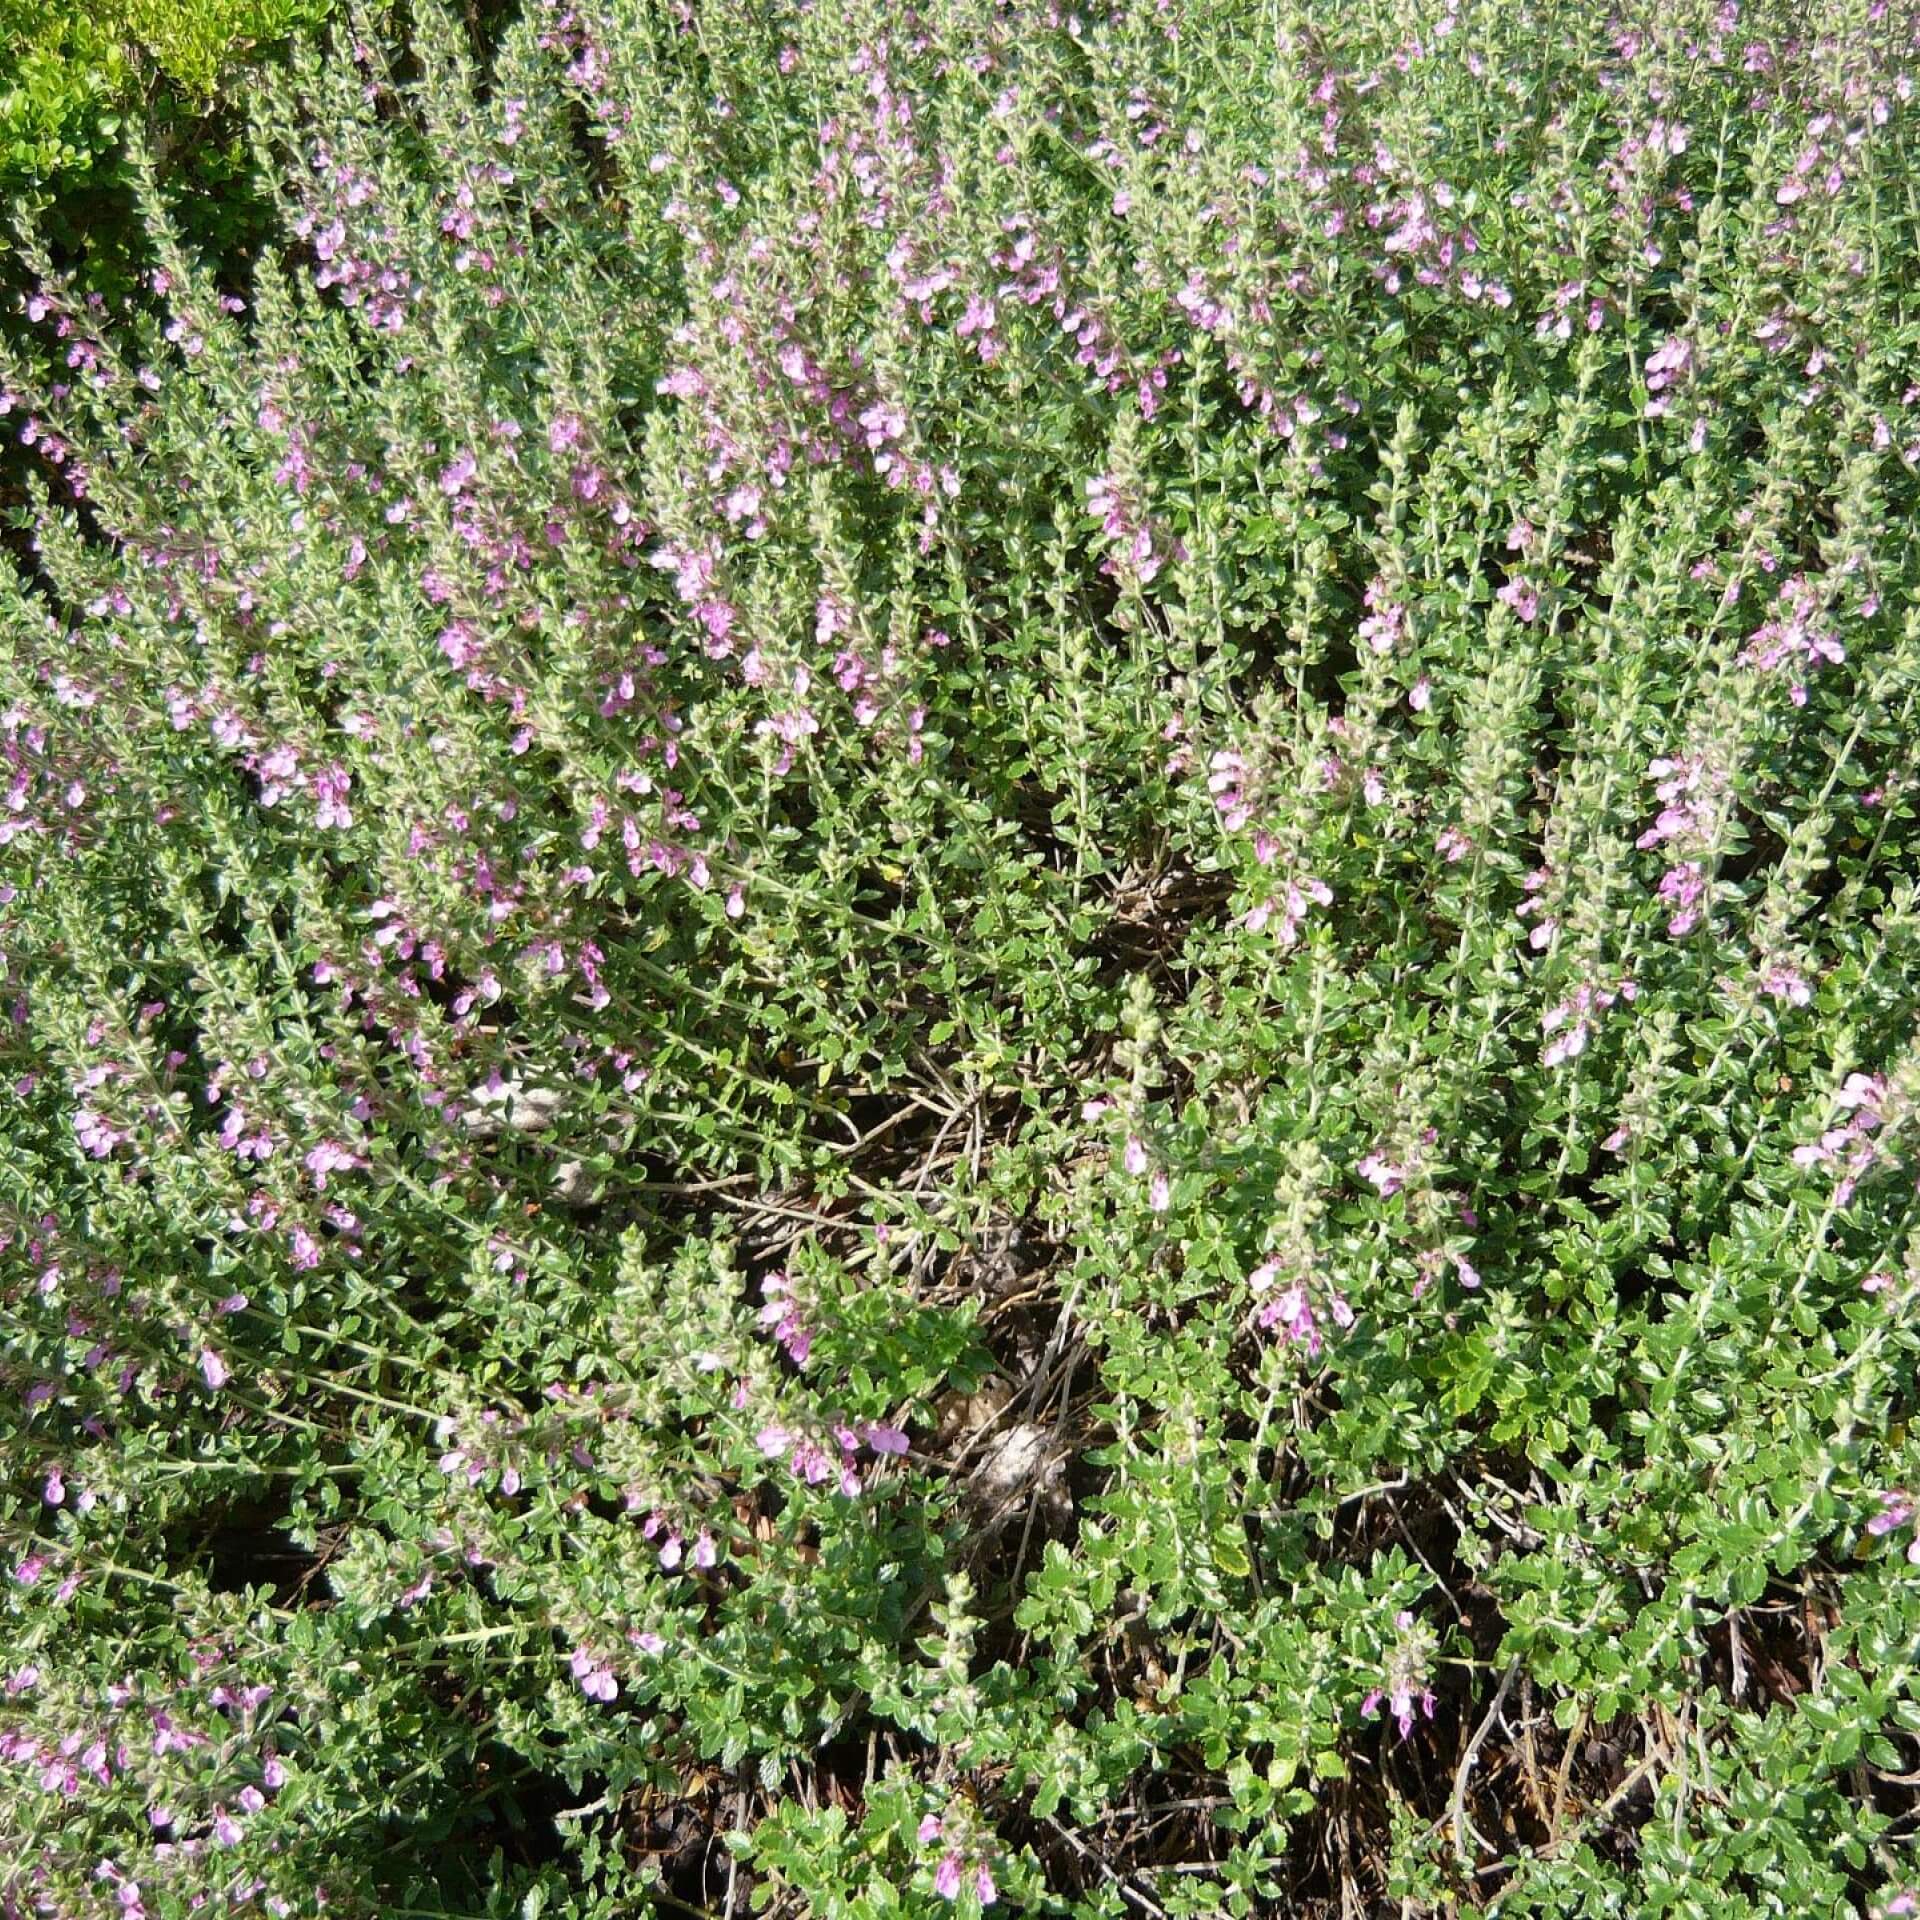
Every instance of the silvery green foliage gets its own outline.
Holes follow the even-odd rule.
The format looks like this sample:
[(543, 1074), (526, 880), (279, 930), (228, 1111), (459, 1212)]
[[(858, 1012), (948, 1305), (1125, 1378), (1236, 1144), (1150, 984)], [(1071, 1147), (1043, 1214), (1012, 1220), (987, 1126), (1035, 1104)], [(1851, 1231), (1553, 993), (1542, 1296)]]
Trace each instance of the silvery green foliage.
[(0, 405), (42, 472), (0, 583), (5, 1127), (0, 1133), (7, 1638), (0, 1897), (20, 1914), (800, 1913), (1790, 1915), (1910, 1912), (1920, 1648), (1914, 1453), (1916, 1024), (1915, 19), (1903, 5), (1217, 4), (537, 1), (484, 67), (437, 6), (355, 21), (256, 102), (283, 238), (231, 286), (176, 245), (155, 185), (151, 307), (113, 314), (45, 278), (26, 315), (66, 365), (57, 391), (5, 372)]

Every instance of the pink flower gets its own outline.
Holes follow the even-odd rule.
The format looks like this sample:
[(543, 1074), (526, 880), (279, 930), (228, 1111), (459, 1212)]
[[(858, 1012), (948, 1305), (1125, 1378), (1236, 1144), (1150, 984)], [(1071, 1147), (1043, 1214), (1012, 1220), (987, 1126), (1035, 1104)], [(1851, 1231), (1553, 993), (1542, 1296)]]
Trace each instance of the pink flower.
[(313, 774), (311, 783), (316, 805), (315, 824), (322, 828), (349, 829), (353, 824), (354, 816), (345, 799), (352, 785), (351, 773), (337, 762)]
[(1693, 351), (1691, 343), (1684, 336), (1668, 336), (1645, 361), (1643, 371), (1649, 392), (1657, 395), (1684, 381), (1692, 369)]
[(767, 1275), (761, 1284), (765, 1303), (760, 1310), (760, 1324), (772, 1329), (775, 1338), (796, 1366), (804, 1367), (811, 1353), (814, 1338), (813, 1331), (807, 1324), (791, 1278), (782, 1272)]
[(1914, 1518), (1915, 1509), (1912, 1501), (1903, 1488), (1881, 1492), (1878, 1496), (1881, 1504), (1880, 1510), (1870, 1517), (1866, 1524), (1866, 1530), (1871, 1536), (1879, 1537), (1906, 1525)]
[(1701, 919), (1700, 903), (1706, 891), (1704, 869), (1699, 861), (1684, 861), (1668, 869), (1658, 887), (1658, 898), (1676, 908), (1668, 922), (1667, 931), (1671, 937), (1681, 938), (1698, 926)]
[(617, 1697), (618, 1689), (617, 1681), (612, 1673), (583, 1648), (576, 1648), (570, 1657), (569, 1665), (573, 1676), (587, 1697), (609, 1703)]
[(1402, 1190), (1408, 1168), (1387, 1161), (1376, 1149), (1357, 1163), (1356, 1171), (1373, 1184), (1383, 1198), (1391, 1197)]
[(367, 1163), (340, 1142), (324, 1137), (304, 1157), (304, 1164), (313, 1175), (316, 1191), (325, 1191), (328, 1174), (365, 1167)]
[(962, 1862), (959, 1854), (950, 1852), (941, 1859), (935, 1873), (934, 1890), (941, 1897), (948, 1900), (956, 1899), (960, 1889), (962, 1877)]
[(1405, 636), (1405, 609), (1392, 599), (1385, 580), (1376, 577), (1365, 590), (1363, 598), (1370, 611), (1359, 623), (1359, 635), (1376, 654), (1388, 654)]
[(1497, 598), (1511, 609), (1522, 623), (1530, 623), (1537, 617), (1539, 609), (1539, 592), (1524, 576), (1516, 575), (1498, 590)]
[[(1402, 1739), (1410, 1736), (1413, 1724), (1415, 1697), (1410, 1688), (1400, 1687), (1395, 1689), (1390, 1704)], [(1436, 1707), (1436, 1697), (1428, 1688), (1418, 1695), (1418, 1703), (1426, 1718), (1432, 1718)]]
[(200, 1369), (208, 1387), (217, 1392), (230, 1378), (230, 1370), (221, 1355), (209, 1347), (201, 1351), (199, 1358)]
[[(1310, 874), (1288, 882), (1277, 938), (1282, 947), (1295, 945), (1310, 904), (1330, 905), (1334, 896), (1325, 883)], [(1276, 900), (1269, 898), (1256, 905), (1244, 918), (1243, 924), (1249, 931), (1259, 932), (1276, 912)]]
[[(1822, 612), (1822, 590), (1819, 584), (1800, 573), (1788, 578), (1778, 592), (1776, 613), (1752, 634), (1741, 661), (1767, 674), (1788, 666), (1798, 676), (1823, 664), (1842, 664), (1847, 656), (1843, 645)], [(1806, 687), (1796, 679), (1789, 696), (1795, 706), (1805, 705)]]
[(1762, 990), (1774, 998), (1796, 1007), (1810, 1004), (1811, 989), (1805, 979), (1792, 966), (1780, 965), (1772, 968), (1762, 977)]

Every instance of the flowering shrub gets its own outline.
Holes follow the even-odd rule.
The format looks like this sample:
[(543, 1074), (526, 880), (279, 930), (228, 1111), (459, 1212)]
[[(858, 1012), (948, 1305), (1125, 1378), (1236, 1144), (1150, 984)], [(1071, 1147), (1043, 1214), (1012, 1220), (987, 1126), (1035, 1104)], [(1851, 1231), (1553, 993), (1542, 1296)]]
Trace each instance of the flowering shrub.
[(1883, 4), (1464, 5), (758, 0), (650, 8), (535, 0), (487, 62), (424, 0), (264, 79), (252, 111), (281, 237), (233, 284), (194, 257), (149, 178), (150, 300), (121, 308), (66, 285), (28, 236), (36, 352), (0, 362), (0, 412), (38, 474), (0, 579), (3, 1581), (0, 1910), (24, 1915), (769, 1913), (1835, 1915), (1910, 1909), (1920, 1753), (1920, 1566), (1914, 1565), (1920, 588), (1913, 19)]

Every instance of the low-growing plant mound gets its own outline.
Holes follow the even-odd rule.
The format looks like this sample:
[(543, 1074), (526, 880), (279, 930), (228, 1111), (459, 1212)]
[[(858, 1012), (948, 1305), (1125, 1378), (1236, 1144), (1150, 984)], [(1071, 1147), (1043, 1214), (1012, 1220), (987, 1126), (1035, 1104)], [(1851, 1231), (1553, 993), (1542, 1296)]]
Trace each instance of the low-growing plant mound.
[(282, 236), (236, 284), (199, 264), (150, 184), (151, 300), (121, 312), (43, 277), (25, 312), (61, 381), (0, 363), (0, 407), (41, 476), (0, 575), (1, 1388), (6, 1646), (0, 1720), (0, 1909), (23, 1915), (882, 1915), (1841, 1914), (1906, 1912), (1920, 1755), (1916, 1318), (1920, 313), (1915, 19), (1907, 6), (1087, 0), (536, 1), (486, 63), (426, 0), (262, 81), (253, 121)]

